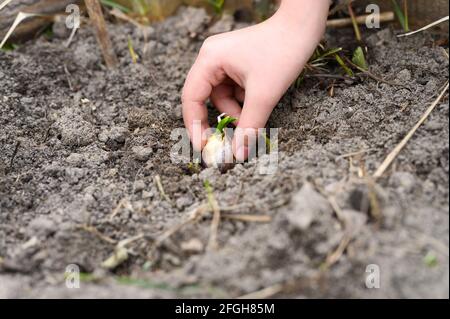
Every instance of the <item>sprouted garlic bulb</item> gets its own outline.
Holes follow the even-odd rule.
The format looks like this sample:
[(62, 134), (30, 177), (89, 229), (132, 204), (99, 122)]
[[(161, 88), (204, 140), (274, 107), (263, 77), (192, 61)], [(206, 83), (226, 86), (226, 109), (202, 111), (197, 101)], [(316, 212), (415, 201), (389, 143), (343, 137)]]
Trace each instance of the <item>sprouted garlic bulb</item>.
[(234, 158), (232, 148), (232, 142), (230, 137), (226, 133), (225, 128), (231, 123), (235, 122), (236, 119), (228, 116), (222, 119), (223, 114), (218, 117), (218, 125), (215, 131), (209, 138), (202, 152), (202, 158), (204, 163), (206, 167), (211, 167), (218, 168), (221, 172), (225, 172), (229, 169), (233, 167), (234, 162)]

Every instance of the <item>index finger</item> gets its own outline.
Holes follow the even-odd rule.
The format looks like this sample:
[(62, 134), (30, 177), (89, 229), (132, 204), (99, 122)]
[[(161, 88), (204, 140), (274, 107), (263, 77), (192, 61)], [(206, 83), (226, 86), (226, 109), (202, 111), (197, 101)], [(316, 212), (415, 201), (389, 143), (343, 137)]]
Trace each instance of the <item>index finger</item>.
[(199, 151), (203, 148), (206, 143), (206, 141), (203, 136), (203, 132), (209, 128), (208, 119), (208, 114), (205, 102), (211, 95), (213, 87), (219, 84), (222, 78), (224, 77), (217, 63), (209, 61), (214, 61), (214, 59), (205, 59), (201, 54), (189, 72), (183, 89), (182, 100), (182, 106), (184, 122), (185, 126), (188, 130), (191, 141), (195, 149)]

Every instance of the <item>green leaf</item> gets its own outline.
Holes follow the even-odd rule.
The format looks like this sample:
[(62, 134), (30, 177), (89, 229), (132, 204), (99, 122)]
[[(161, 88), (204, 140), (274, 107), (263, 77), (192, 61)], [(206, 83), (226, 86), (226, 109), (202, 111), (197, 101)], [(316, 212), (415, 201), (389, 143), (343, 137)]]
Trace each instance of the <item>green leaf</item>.
[(393, 8), (396, 15), (401, 25), (405, 32), (409, 32), (408, 19), (403, 12), (400, 6), (397, 2), (396, 0), (392, 0)]
[(238, 119), (228, 116), (227, 116), (221, 120), (218, 124), (217, 129), (216, 127), (216, 132), (223, 134), (224, 129), (230, 124), (235, 122)]
[(132, 40), (130, 36), (128, 36), (128, 47), (131, 58), (133, 63), (136, 64), (139, 57), (136, 53), (133, 46)]
[(358, 48), (355, 50), (352, 58), (352, 62), (356, 65), (362, 69), (367, 71), (368, 69), (368, 65), (366, 60), (365, 57), (363, 49), (361, 47), (357, 47)]
[(351, 77), (355, 76), (354, 75), (354, 74), (350, 68), (349, 68), (338, 54), (335, 54), (335, 58), (338, 63), (341, 67), (346, 73), (348, 75)]
[(123, 12), (124, 13), (130, 13), (131, 11), (130, 9), (112, 0), (101, 0), (101, 3), (106, 6), (113, 8), (115, 8)]
[(224, 7), (225, 0), (208, 0), (208, 2), (214, 9), (218, 14), (221, 13)]
[(429, 252), (424, 258), (424, 262), (429, 268), (437, 266), (438, 262), (436, 255), (431, 252)]
[(1, 49), (1, 51), (11, 51), (16, 50), (19, 46), (15, 44), (11, 43), (9, 43), (7, 42)]

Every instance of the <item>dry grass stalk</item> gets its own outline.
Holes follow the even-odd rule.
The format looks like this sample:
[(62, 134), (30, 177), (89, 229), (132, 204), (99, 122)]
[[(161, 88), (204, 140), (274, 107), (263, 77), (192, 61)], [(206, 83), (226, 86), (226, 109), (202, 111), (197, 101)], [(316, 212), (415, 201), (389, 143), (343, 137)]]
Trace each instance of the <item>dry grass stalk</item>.
[(214, 250), (218, 248), (217, 238), (218, 230), (221, 218), (221, 214), (219, 205), (213, 193), (212, 189), (209, 185), (205, 185), (206, 187), (208, 204), (213, 213), (213, 216), (211, 224), (210, 232), (210, 236), (208, 246), (208, 250)]
[(91, 21), (96, 32), (96, 37), (103, 55), (107, 68), (113, 68), (117, 66), (118, 60), (116, 55), (113, 49), (111, 41), (109, 37), (101, 6), (99, 0), (85, 0), (86, 7)]
[(404, 37), (413, 35), (424, 31), (433, 27), (449, 20), (449, 16), (445, 16), (447, 17), (442, 18), (427, 25), (415, 31), (410, 32), (402, 34), (397, 35), (397, 37)]
[(282, 284), (275, 284), (277, 285), (270, 286), (255, 292), (244, 295), (237, 298), (238, 299), (266, 299), (271, 297), (279, 293), (284, 289), (284, 285)]
[(439, 103), (446, 93), (449, 87), (448, 80), (445, 87), (439, 95), (426, 111), (420, 119), (416, 124), (403, 139), (389, 154), (377, 170), (373, 175), (373, 179), (377, 179), (383, 175), (386, 170), (395, 159), (398, 155), (418, 129), (425, 121), (434, 109)]
[(161, 181), (161, 177), (158, 175), (157, 174), (154, 178), (154, 181), (161, 195), (167, 202), (171, 203), (171, 199), (170, 198), (165, 192)]
[[(351, 26), (353, 22), (351, 18), (343, 18), (339, 19), (332, 19), (327, 21), (327, 27), (336, 28)], [(394, 21), (395, 17), (394, 12), (388, 11), (390, 12), (385, 12), (381, 13), (379, 17), (381, 23), (389, 22)], [(356, 23), (362, 25), (366, 23), (366, 19), (370, 16), (368, 15), (362, 15), (360, 16), (356, 16), (355, 19)]]
[(108, 243), (112, 244), (116, 244), (117, 242), (117, 241), (103, 234), (96, 228), (92, 226), (86, 225), (80, 225), (76, 228), (83, 230), (96, 236), (102, 240)]
[(267, 223), (271, 222), (272, 219), (271, 216), (263, 215), (257, 215), (237, 214), (222, 214), (221, 217), (225, 219), (237, 220), (238, 221), (248, 222)]

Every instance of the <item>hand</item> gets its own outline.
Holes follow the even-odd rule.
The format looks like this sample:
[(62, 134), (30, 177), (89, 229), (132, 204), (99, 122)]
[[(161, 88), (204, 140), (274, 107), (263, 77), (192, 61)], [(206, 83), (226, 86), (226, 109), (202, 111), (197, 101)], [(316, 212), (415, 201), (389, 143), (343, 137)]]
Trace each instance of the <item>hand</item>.
[[(271, 18), (260, 24), (240, 30), (210, 37), (205, 41), (195, 62), (187, 77), (182, 96), (184, 121), (190, 135), (195, 150), (201, 150), (206, 142), (205, 137), (200, 134), (194, 134), (194, 121), (201, 121), (202, 132), (209, 128), (205, 101), (209, 98), (219, 111), (238, 119), (236, 133), (245, 129), (253, 129), (264, 128), (274, 107), (298, 76), (317, 46), (324, 32), (329, 4), (329, 0), (284, 0), (278, 12)], [(233, 151), (237, 160), (242, 162), (248, 155), (249, 150), (243, 138), (235, 138), (233, 142)]]

